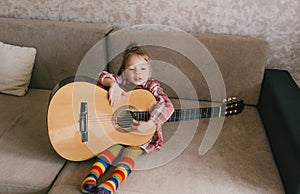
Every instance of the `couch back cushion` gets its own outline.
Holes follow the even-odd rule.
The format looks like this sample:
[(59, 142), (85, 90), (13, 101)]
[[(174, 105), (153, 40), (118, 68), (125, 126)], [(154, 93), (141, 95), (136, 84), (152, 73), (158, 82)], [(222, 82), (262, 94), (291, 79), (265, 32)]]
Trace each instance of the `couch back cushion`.
[[(118, 72), (121, 64), (123, 53), (120, 51), (125, 49), (125, 46), (133, 43), (143, 45), (150, 55), (154, 69), (152, 74), (154, 78), (159, 78), (167, 94), (171, 97), (177, 97), (189, 99), (196, 99), (190, 87), (179, 82), (187, 78), (190, 83), (197, 94), (196, 98), (202, 100), (223, 100), (216, 98), (212, 98), (213, 92), (218, 93), (218, 91), (211, 91), (224, 87), (226, 96), (235, 96), (244, 100), (245, 104), (256, 105), (258, 100), (264, 72), (267, 50), (267, 42), (259, 38), (227, 35), (205, 34), (188, 34), (177, 32), (164, 32), (133, 30), (121, 30), (111, 33), (108, 37), (108, 50), (110, 62), (108, 68), (113, 73)], [(209, 71), (216, 66), (218, 70)], [(170, 65), (174, 66), (175, 70), (169, 66)], [(168, 72), (173, 70), (174, 74)], [(191, 37), (186, 39), (186, 35)], [(191, 38), (193, 42), (189, 42)], [(222, 81), (224, 85), (220, 84)], [(194, 44), (193, 41), (198, 43)]]
[(194, 36), (202, 42), (208, 49), (213, 56), (220, 69), (224, 79), (227, 96), (236, 96), (244, 100), (245, 103), (251, 105), (257, 105), (259, 97), (264, 74), (266, 60), (267, 60), (268, 43), (264, 40), (258, 37), (242, 36), (217, 35), (199, 34), (194, 34)]
[(105, 24), (70, 22), (53, 21), (43, 20), (19, 19), (5, 18), (0, 18), (0, 41), (5, 43), (36, 48), (37, 52), (36, 61), (33, 70), (30, 86), (32, 88), (51, 89), (60, 81), (68, 77), (75, 75), (78, 67), (82, 59), (90, 48), (98, 41), (104, 37), (113, 28), (109, 25)]

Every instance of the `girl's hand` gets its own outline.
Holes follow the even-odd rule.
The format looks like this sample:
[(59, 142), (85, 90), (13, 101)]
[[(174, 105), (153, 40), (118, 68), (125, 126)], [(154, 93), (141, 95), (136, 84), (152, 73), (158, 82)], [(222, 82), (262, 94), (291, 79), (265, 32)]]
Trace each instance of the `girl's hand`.
[(151, 128), (156, 127), (156, 124), (151, 120), (146, 121), (148, 122), (133, 120), (133, 126), (132, 124), (131, 128), (140, 132), (143, 133), (150, 129), (153, 129)]
[(125, 95), (126, 93), (123, 89), (122, 90), (116, 82), (114, 82), (111, 84), (108, 94), (109, 92), (109, 101), (111, 106), (113, 107), (117, 105), (121, 97), (121, 95)]

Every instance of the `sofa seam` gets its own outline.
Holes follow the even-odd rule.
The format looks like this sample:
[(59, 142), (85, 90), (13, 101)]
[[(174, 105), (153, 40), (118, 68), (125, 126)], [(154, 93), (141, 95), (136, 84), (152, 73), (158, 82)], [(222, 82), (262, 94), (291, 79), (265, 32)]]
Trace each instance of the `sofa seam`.
[(55, 187), (55, 183), (63, 170), (64, 170), (65, 166), (68, 164), (68, 160), (65, 160), (64, 164), (62, 166), (51, 183), (49, 186), (48, 192), (53, 188)]
[(10, 129), (15, 126), (16, 126), (17, 122), (23, 117), (23, 113), (19, 114), (18, 115), (12, 122), (14, 123), (12, 124), (5, 129), (0, 135), (0, 138)]

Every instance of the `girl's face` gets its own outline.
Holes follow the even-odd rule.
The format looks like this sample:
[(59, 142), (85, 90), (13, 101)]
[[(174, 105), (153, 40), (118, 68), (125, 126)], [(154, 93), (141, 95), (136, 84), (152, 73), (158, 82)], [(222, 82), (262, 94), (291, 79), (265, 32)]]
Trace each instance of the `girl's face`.
[(124, 78), (125, 78), (131, 83), (135, 85), (141, 85), (147, 81), (150, 78), (151, 74), (151, 69), (150, 65), (142, 56), (134, 54), (135, 55), (131, 55), (127, 60), (125, 70), (123, 73)]

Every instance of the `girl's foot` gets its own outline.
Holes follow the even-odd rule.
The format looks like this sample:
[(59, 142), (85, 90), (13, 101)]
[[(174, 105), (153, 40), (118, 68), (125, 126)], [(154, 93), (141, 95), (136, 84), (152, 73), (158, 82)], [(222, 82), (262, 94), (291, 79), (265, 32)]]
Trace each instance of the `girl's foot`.
[(84, 184), (81, 189), (82, 192), (85, 193), (92, 193), (96, 190), (97, 186), (94, 184)]
[(106, 189), (101, 187), (97, 187), (93, 193), (96, 194), (112, 194), (111, 191), (110, 191)]

